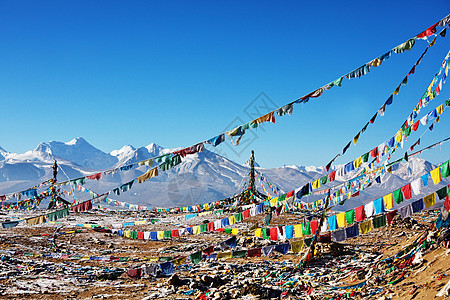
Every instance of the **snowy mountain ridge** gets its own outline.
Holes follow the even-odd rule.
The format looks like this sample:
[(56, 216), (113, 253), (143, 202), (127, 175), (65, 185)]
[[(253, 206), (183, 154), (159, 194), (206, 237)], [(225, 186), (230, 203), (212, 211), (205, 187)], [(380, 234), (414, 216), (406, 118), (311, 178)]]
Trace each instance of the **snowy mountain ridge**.
[[(94, 147), (83, 138), (79, 137), (66, 143), (54, 141), (41, 143), (34, 149), (21, 154), (10, 153), (0, 147), (0, 195), (26, 189), (51, 177), (51, 166), (56, 158), (60, 167), (57, 181), (63, 181), (130, 164), (174, 151), (174, 149), (166, 149), (152, 142), (148, 146), (136, 148), (127, 144), (120, 149), (106, 153)], [(111, 195), (112, 198), (138, 204), (167, 206), (196, 204), (226, 198), (239, 191), (249, 171), (248, 162), (241, 165), (206, 149), (202, 152), (190, 155), (183, 159), (183, 163), (141, 184), (136, 182), (131, 190), (120, 195)], [(289, 191), (317, 179), (326, 174), (323, 167), (305, 166), (284, 166), (279, 168), (265, 169), (257, 166), (257, 170), (265, 175), (268, 180), (285, 192)], [(375, 191), (367, 188), (361, 201), (375, 196), (379, 193), (396, 188), (434, 168), (431, 163), (413, 156), (408, 163), (402, 163), (394, 167), (392, 174), (387, 173), (382, 176), (382, 182)], [(143, 174), (149, 169), (145, 166), (139, 166), (126, 171), (103, 176), (100, 180), (87, 180), (86, 187), (98, 193), (106, 192)], [(333, 185), (349, 178), (354, 174), (347, 174), (342, 178), (337, 178)], [(257, 185), (262, 192), (261, 183), (257, 181)], [(340, 168), (339, 164), (333, 168)]]

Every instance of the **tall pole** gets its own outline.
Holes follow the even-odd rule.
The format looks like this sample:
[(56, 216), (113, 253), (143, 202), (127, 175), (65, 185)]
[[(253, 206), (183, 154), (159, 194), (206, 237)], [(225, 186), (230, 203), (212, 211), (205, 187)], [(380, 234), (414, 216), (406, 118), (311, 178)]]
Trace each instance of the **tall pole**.
[(254, 152), (255, 151), (251, 150), (250, 165), (251, 168), (250, 173), (250, 187), (251, 191), (255, 196), (255, 178), (254, 159)]
[(56, 183), (57, 181), (57, 169), (58, 167), (57, 162), (55, 159), (53, 166), (52, 165), (53, 173), (53, 183)]
[(57, 171), (58, 167), (56, 159), (52, 167), (53, 171), (52, 185), (51, 188), (51, 198), (49, 204), (48, 209), (55, 207), (56, 207), (56, 201), (57, 197), (55, 183), (56, 185), (57, 179)]

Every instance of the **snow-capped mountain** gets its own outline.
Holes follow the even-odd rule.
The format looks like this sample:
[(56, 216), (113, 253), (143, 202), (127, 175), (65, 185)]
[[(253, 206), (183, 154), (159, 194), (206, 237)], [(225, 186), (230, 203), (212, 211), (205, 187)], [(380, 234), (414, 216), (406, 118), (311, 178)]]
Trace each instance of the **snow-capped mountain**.
[(113, 150), (110, 155), (117, 158), (117, 162), (115, 164), (116, 167), (138, 162), (149, 158), (154, 157), (171, 152), (171, 149), (166, 149), (154, 143), (152, 143), (147, 146), (138, 148), (137, 149), (130, 145), (126, 145), (119, 150)]
[[(110, 153), (106, 153), (94, 147), (81, 137), (66, 143), (53, 141), (39, 144), (35, 149), (22, 154), (10, 153), (0, 148), (0, 195), (23, 190), (52, 177), (52, 164), (56, 158), (60, 167), (58, 174), (58, 181), (63, 181), (130, 164), (163, 154), (173, 152), (175, 149), (166, 149), (153, 143), (145, 147), (137, 148), (127, 145)], [(243, 184), (249, 171), (249, 166), (239, 164), (206, 149), (204, 151), (184, 158), (183, 163), (143, 183), (134, 182), (132, 189), (119, 195), (111, 194), (111, 198), (132, 203), (150, 206), (166, 206), (189, 205), (213, 201), (228, 197), (239, 191)], [(424, 160), (413, 157), (409, 161), (395, 166), (392, 173), (386, 173), (381, 178), (381, 184), (377, 184), (361, 192), (361, 197), (355, 198), (361, 203), (369, 201), (398, 188), (421, 175), (436, 167)], [(326, 174), (323, 167), (294, 166), (269, 169), (257, 167), (257, 171), (264, 175), (265, 179), (285, 192), (289, 191), (321, 177)], [(97, 193), (107, 192), (145, 173), (149, 167), (145, 166), (136, 166), (129, 170), (103, 176), (100, 180), (87, 180), (85, 187)], [(346, 176), (324, 186), (324, 188), (334, 186), (347, 178), (351, 178), (352, 174)], [(260, 191), (265, 192), (260, 181), (261, 176), (257, 176), (256, 185)], [(88, 198), (88, 195), (77, 193), (78, 198)], [(266, 192), (270, 194), (270, 189), (265, 184)], [(310, 201), (321, 196), (310, 196)], [(344, 206), (354, 206), (354, 201)], [(70, 186), (64, 187), (70, 190)]]

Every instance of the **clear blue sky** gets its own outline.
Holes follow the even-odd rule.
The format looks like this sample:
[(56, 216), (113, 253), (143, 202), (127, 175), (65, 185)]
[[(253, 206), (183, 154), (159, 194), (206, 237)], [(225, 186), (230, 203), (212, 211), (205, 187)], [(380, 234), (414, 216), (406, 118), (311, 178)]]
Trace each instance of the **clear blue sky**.
[[(245, 122), (252, 120), (246, 112), (254, 113), (261, 102), (260, 92), (266, 94), (276, 106), (281, 106), (337, 78), (414, 36), (450, 13), (450, 1), (291, 1), (287, 2), (261, 1), (246, 2), (190, 1), (3, 1), (0, 5), (0, 82), (1, 123), (0, 146), (11, 152), (21, 153), (36, 147), (39, 142), (54, 140), (66, 142), (81, 135), (98, 149), (108, 152), (128, 144), (138, 147), (154, 142), (165, 147), (187, 146), (212, 137), (237, 124), (236, 119)], [(389, 60), (360, 79), (343, 81), (343, 86), (326, 92), (319, 98), (303, 105), (296, 105), (292, 116), (277, 117), (276, 124), (269, 124), (246, 135), (248, 143), (240, 147), (231, 146), (229, 140), (217, 148), (219, 152), (240, 163), (247, 160), (251, 148), (256, 151), (256, 160), (265, 168), (292, 164), (311, 165), (324, 165), (347, 144), (384, 102), (407, 73), (426, 46), (426, 42), (418, 41), (412, 51), (392, 56)], [(418, 101), (450, 47), (450, 31), (445, 39), (439, 38), (387, 111), (385, 117), (379, 118), (337, 163), (345, 163), (366, 152), (392, 136)], [(422, 147), (449, 136), (450, 116), (444, 114), (440, 123), (422, 139)], [(449, 159), (450, 142), (441, 148), (428, 152), (421, 157), (436, 162)], [(445, 86), (443, 92), (424, 112), (428, 111), (450, 96), (449, 86)], [(411, 138), (409, 145), (424, 131), (422, 126)], [(261, 114), (270, 111), (259, 107)]]

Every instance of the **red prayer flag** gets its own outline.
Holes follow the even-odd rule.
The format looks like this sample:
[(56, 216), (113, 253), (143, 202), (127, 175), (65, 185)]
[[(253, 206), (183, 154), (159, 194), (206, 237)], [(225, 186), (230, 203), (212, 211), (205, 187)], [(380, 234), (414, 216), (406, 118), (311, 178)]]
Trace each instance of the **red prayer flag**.
[(395, 211), (391, 211), (386, 214), (386, 216), (388, 224), (392, 224), (391, 223), (394, 217), (397, 213), (397, 210), (393, 210)]
[(175, 230), (171, 230), (171, 236), (174, 237), (179, 237), (179, 230), (177, 229), (173, 229)]
[(364, 205), (363, 205), (359, 207), (356, 207), (355, 209), (355, 213), (356, 221), (358, 222), (362, 221), (366, 219), (364, 207)]
[(277, 227), (273, 227), (275, 228), (270, 228), (270, 240), (274, 240), (274, 241), (278, 240), (278, 238)]
[(86, 176), (87, 179), (94, 180), (94, 179), (98, 180), (102, 178), (102, 173), (97, 173), (92, 175)]
[(293, 190), (291, 191), (286, 194), (286, 198), (289, 198), (294, 196), (295, 191)]
[(404, 200), (406, 200), (411, 199), (412, 195), (411, 194), (411, 185), (409, 182), (408, 184), (404, 186), (401, 188), (403, 193)]
[(328, 174), (329, 180), (330, 182), (335, 180), (336, 170), (334, 170), (334, 171)]
[(207, 224), (208, 231), (214, 231), (214, 222), (211, 222)]
[(378, 151), (378, 147), (376, 147), (370, 151), (371, 158), (372, 157), (374, 158), (377, 157), (379, 153)]
[(310, 226), (313, 236), (318, 228), (319, 223), (318, 220), (314, 220), (310, 222)]
[(201, 251), (204, 253), (204, 254), (209, 256), (209, 254), (210, 256), (213, 251), (214, 253), (214, 246), (211, 246)]
[(437, 26), (439, 22), (435, 24), (424, 31), (416, 36), (418, 38), (422, 38), (427, 37), (433, 35), (436, 31), (436, 26)]
[(252, 248), (254, 249), (249, 249), (248, 252), (248, 257), (260, 257), (261, 255), (261, 248)]
[(447, 212), (450, 210), (450, 206), (449, 195), (447, 194), (445, 199), (444, 206)]

